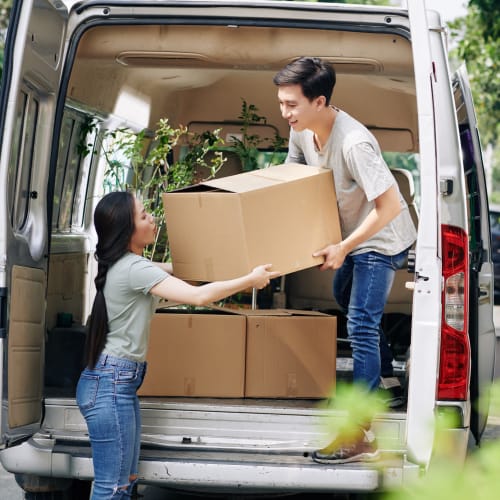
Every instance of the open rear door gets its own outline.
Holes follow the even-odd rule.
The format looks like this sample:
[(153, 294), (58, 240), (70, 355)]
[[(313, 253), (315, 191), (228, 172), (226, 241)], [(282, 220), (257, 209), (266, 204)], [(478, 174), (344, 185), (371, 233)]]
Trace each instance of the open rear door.
[(39, 427), (42, 416), (43, 376), (45, 329), (45, 306), (48, 244), (47, 197), (51, 143), (57, 94), (63, 60), (64, 37), (68, 11), (63, 2), (56, 0), (14, 0), (6, 43), (0, 105), (1, 150), (0, 155), (0, 296), (0, 362), (2, 409), (0, 416), (0, 443), (6, 444), (31, 434)]
[(496, 340), (492, 312), (494, 297), (493, 271), (486, 181), (476, 120), (471, 92), (465, 67), (463, 65), (455, 74), (452, 82), (463, 157), (463, 166), (466, 178), (469, 209), (469, 226), (470, 280), (469, 303), (469, 334), (471, 349), (471, 369), (470, 396), (473, 403), (470, 427), (478, 444), (487, 422), (489, 399), (489, 389), (493, 380), (494, 368), (494, 357)]
[(409, 378), (407, 424), (407, 445), (410, 459), (424, 466), (428, 465), (431, 458), (434, 440), (435, 399), (437, 381), (434, 370), (428, 368), (438, 366), (439, 336), (441, 309), (441, 269), (438, 257), (439, 245), (439, 219), (436, 202), (437, 168), (435, 127), (433, 110), (435, 93), (430, 43), (430, 31), (428, 26), (424, 0), (407, 0), (410, 23), (417, 95), (421, 188), (421, 196), (419, 220), (426, 224), (419, 224), (416, 248), (416, 263), (415, 288), (413, 296), (413, 311), (419, 311), (413, 314), (412, 325), (412, 338), (419, 338), (418, 342), (411, 342), (411, 374)]

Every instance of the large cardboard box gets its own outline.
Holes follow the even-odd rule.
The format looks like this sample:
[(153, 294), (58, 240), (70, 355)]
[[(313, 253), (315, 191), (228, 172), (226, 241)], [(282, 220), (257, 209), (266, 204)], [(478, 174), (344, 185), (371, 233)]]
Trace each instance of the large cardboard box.
[(247, 337), (245, 391), (245, 397), (276, 398), (326, 398), (334, 392), (336, 379), (336, 317), (318, 313), (302, 311), (284, 311), (285, 315), (271, 312), (264, 314), (257, 312), (247, 315)]
[(193, 312), (167, 308), (156, 312), (152, 318), (149, 348), (147, 358), (148, 365), (144, 382), (137, 394), (143, 396), (241, 397), (244, 393), (246, 324), (246, 317), (222, 311), (213, 311)]
[(324, 259), (311, 257), (313, 252), (331, 243), (339, 242), (341, 237), (332, 171), (328, 169), (294, 164), (285, 164), (209, 181), (177, 191), (163, 194), (166, 222), (173, 264), (174, 274), (182, 279), (198, 281), (210, 281), (228, 279), (248, 273), (257, 265), (271, 263), (282, 275), (321, 264)]
[(152, 318), (150, 343), (147, 357), (148, 367), (144, 382), (138, 393), (142, 396), (155, 396), (289, 398), (325, 398), (332, 394), (335, 385), (336, 365), (336, 317), (315, 312), (273, 309), (265, 310), (232, 310), (214, 307), (200, 311), (180, 310), (176, 308), (165, 308), (157, 311)]

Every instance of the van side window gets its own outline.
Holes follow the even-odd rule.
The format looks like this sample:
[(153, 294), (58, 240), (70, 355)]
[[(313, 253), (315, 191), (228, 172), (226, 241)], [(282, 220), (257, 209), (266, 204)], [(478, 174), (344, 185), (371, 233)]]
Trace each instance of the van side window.
[(482, 193), (486, 193), (486, 186), (484, 183), (484, 172), (482, 172), (482, 164), (477, 164), (474, 146), (474, 139), (473, 134), (478, 134), (477, 129), (472, 129), (467, 113), (464, 95), (458, 81), (454, 81), (453, 88), (456, 114), (459, 127), (459, 134), (462, 152), (463, 162), (463, 167), (465, 175), (469, 216), (468, 217), (470, 238), (469, 239), (471, 266), (479, 269), (482, 262), (482, 258), (483, 238), (490, 236), (483, 235), (481, 224), (481, 205), (486, 201), (482, 199)]
[(8, 177), (10, 218), (11, 225), (15, 231), (21, 230), (26, 222), (29, 208), (31, 176), (34, 151), (35, 139), (39, 110), (39, 102), (35, 96), (29, 92), (21, 91), (17, 103), (13, 135), (12, 147), (10, 156)]
[(67, 109), (64, 114), (60, 137), (54, 188), (54, 200), (52, 216), (52, 231), (69, 232), (73, 228), (82, 228), (84, 221), (84, 211), (88, 196), (89, 173), (94, 155), (94, 148), (96, 140), (95, 130), (89, 129), (85, 116), (71, 109)]

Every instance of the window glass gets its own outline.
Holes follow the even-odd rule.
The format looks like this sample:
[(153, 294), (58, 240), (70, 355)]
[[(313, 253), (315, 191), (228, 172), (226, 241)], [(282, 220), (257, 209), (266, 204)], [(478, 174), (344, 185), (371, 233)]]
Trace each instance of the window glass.
[(68, 160), (70, 140), (74, 126), (74, 119), (71, 117), (65, 114), (61, 130), (58, 151), (54, 189), (54, 193), (52, 219), (52, 226), (53, 230), (57, 230), (59, 227), (59, 218), (61, 202), (63, 195), (63, 184), (66, 164)]
[(12, 191), (14, 196), (11, 200), (11, 224), (15, 230), (21, 230), (26, 221), (28, 213), (30, 196), (30, 188), (35, 139), (35, 133), (37, 126), (39, 107), (38, 100), (32, 96), (23, 92), (19, 98), (15, 123), (14, 138), (9, 170), (10, 182), (14, 184)]
[(91, 171), (93, 162), (98, 160), (97, 149), (97, 126), (86, 119), (78, 120), (75, 126), (75, 134), (79, 139), (78, 153), (80, 162), (79, 167), (80, 173), (77, 178), (77, 183), (75, 190), (72, 219), (71, 223), (72, 227), (81, 228), (84, 224), (84, 218), (86, 205), (89, 195), (88, 191), (91, 177)]
[(28, 97), (26, 93), (21, 92), (18, 98), (18, 102), (16, 108), (16, 114), (14, 122), (13, 138), (8, 171), (8, 205), (10, 212), (10, 220), (12, 226), (14, 222), (14, 205), (18, 167), (20, 164), (20, 159), (24, 118), (27, 105)]
[(96, 139), (96, 126), (83, 114), (73, 109), (67, 109), (63, 118), (59, 143), (54, 192), (54, 200), (52, 220), (52, 231), (68, 232), (74, 229), (80, 229), (84, 222), (84, 215), (92, 162), (95, 156), (94, 151)]
[(78, 134), (75, 133), (77, 127), (74, 126), (72, 131), (71, 138), (69, 145), (69, 152), (65, 166), (65, 170), (62, 191), (58, 224), (58, 229), (61, 231), (66, 231), (70, 230), (74, 196), (77, 176), (80, 162), (80, 156), (77, 151), (77, 142), (79, 139)]

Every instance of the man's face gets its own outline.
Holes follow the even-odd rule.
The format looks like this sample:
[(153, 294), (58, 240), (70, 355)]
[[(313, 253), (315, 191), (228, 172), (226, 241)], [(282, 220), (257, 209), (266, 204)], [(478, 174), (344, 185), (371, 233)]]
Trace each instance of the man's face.
[(301, 131), (305, 129), (314, 130), (314, 126), (315, 122), (318, 118), (318, 112), (322, 107), (321, 103), (325, 100), (320, 97), (314, 99), (310, 101), (304, 96), (300, 85), (281, 85), (278, 89), (278, 96), (282, 117), (287, 120), (290, 127), (297, 131)]

